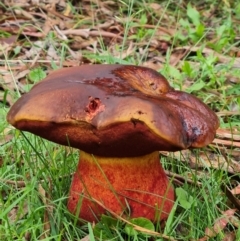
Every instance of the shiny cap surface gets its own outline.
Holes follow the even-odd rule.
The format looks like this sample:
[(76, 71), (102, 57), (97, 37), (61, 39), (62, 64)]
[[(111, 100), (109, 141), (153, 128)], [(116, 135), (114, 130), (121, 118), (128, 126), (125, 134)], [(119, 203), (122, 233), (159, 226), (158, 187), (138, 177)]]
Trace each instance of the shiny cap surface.
[(175, 91), (161, 74), (149, 68), (127, 65), (81, 65), (83, 66), (61, 69), (53, 72), (46, 78), (34, 86), (28, 93), (23, 95), (11, 108), (7, 116), (8, 122), (20, 130), (27, 131), (57, 143), (78, 148), (95, 155), (121, 157), (145, 155), (157, 150), (175, 151), (192, 147), (202, 147), (212, 142), (219, 124), (218, 118), (210, 108), (192, 95), (179, 91)]

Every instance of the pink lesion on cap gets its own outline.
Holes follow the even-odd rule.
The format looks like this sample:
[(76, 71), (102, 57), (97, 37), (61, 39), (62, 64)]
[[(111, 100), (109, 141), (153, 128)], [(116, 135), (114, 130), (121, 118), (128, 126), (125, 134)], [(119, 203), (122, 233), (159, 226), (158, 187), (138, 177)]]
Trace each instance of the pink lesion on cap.
[(105, 105), (101, 102), (100, 98), (95, 98), (91, 96), (89, 96), (89, 102), (87, 106), (85, 107), (86, 117), (86, 121), (90, 122), (95, 116), (101, 112), (103, 112), (105, 109)]

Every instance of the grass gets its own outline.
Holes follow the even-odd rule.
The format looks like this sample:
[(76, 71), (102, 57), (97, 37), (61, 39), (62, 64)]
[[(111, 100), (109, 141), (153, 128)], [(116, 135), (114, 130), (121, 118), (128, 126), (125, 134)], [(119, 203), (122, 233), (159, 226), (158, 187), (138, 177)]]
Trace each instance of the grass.
[[(239, 172), (232, 173), (222, 167), (220, 161), (217, 168), (208, 164), (207, 160), (211, 160), (214, 153), (218, 158), (223, 157), (227, 160), (237, 160), (239, 149), (234, 146), (227, 148), (223, 145), (214, 145), (191, 153), (191, 158), (182, 153), (178, 156), (164, 155), (161, 160), (165, 169), (182, 177), (182, 180), (171, 175), (170, 180), (175, 184), (177, 197), (174, 209), (166, 223), (153, 225), (148, 219), (132, 220), (134, 228), (126, 220), (113, 218), (109, 215), (103, 216), (100, 222), (96, 224), (85, 223), (79, 225), (76, 218), (67, 211), (66, 204), (71, 178), (78, 161), (78, 151), (67, 147), (62, 147), (41, 139), (30, 134), (13, 130), (6, 121), (5, 117), (11, 105), (23, 92), (27, 91), (53, 69), (86, 63), (117, 63), (143, 65), (155, 68), (163, 74), (175, 88), (189, 92), (197, 96), (210, 106), (220, 117), (221, 128), (240, 131), (240, 123), (240, 84), (239, 80), (240, 72), (238, 58), (239, 54), (239, 24), (240, 4), (236, 1), (202, 1), (201, 7), (197, 0), (190, 3), (184, 1), (163, 1), (159, 4), (149, 0), (143, 1), (121, 1), (113, 4), (100, 1), (83, 1), (82, 5), (66, 2), (61, 13), (72, 18), (58, 18), (54, 11), (47, 11), (44, 5), (40, 8), (33, 7), (34, 11), (43, 16), (47, 14), (50, 19), (57, 19), (58, 32), (51, 26), (45, 37), (37, 37), (36, 33), (45, 33), (49, 23), (42, 17), (38, 16), (41, 21), (34, 22), (15, 11), (19, 9), (30, 11), (27, 7), (11, 6), (4, 2), (0, 4), (1, 15), (6, 19), (11, 16), (24, 22), (16, 32), (3, 27), (1, 20), (0, 37), (4, 39), (11, 37), (15, 38), (14, 43), (0, 42), (0, 83), (1, 87), (0, 130), (1, 135), (0, 158), (0, 240), (85, 240), (117, 240), (201, 240), (209, 240), (221, 240), (231, 236), (240, 241), (239, 210), (233, 215), (229, 215), (232, 219), (224, 217), (226, 211), (235, 207), (222, 188), (232, 188), (239, 183)], [(66, 28), (78, 27), (84, 29), (95, 27), (99, 30), (114, 33), (123, 39), (105, 37), (101, 35), (84, 38), (78, 35), (58, 34), (61, 23)], [(110, 28), (99, 29), (99, 25), (112, 20), (114, 21)], [(214, 226), (219, 220), (227, 221), (227, 226)], [(214, 229), (216, 234), (207, 233), (206, 228)], [(23, 77), (17, 77), (20, 72)], [(24, 73), (28, 68), (30, 72)]]

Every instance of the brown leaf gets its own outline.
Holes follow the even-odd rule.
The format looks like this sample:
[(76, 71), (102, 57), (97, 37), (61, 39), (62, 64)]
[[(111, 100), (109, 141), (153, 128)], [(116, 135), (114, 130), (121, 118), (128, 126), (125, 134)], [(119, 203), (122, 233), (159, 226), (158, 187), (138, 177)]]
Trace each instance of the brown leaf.
[(236, 241), (236, 233), (234, 232), (228, 232), (228, 234), (227, 232), (222, 240), (223, 241)]
[(240, 194), (240, 184), (234, 188), (231, 190), (230, 190), (233, 195), (237, 195)]
[[(29, 72), (28, 68), (26, 71), (26, 69), (24, 70), (13, 73), (12, 71), (0, 71), (0, 80), (2, 80), (0, 84), (1, 87), (6, 90), (11, 91), (15, 91), (16, 89), (20, 89), (22, 93), (24, 91), (21, 87), (18, 81), (22, 78), (24, 78)], [(7, 99), (8, 103), (11, 105), (12, 105), (14, 101), (13, 100), (10, 94), (9, 96), (8, 94)]]
[(231, 217), (233, 217), (236, 211), (236, 209), (230, 209), (224, 212), (223, 213), (222, 217), (218, 218), (215, 222), (213, 227), (209, 228), (208, 226), (205, 230), (205, 236), (197, 241), (204, 241), (214, 237), (219, 233), (224, 230), (224, 229), (229, 222)]
[(223, 211), (223, 216), (216, 220), (214, 225), (213, 227), (213, 231), (217, 234), (223, 230), (229, 222), (230, 217), (231, 217), (235, 214), (236, 210), (237, 209), (230, 209), (228, 210), (224, 212)]
[(49, 47), (48, 47), (46, 59), (51, 60), (55, 60), (60, 62), (60, 57), (56, 50), (56, 49), (51, 43)]
[(151, 68), (157, 71), (158, 71), (163, 68), (163, 64), (159, 62), (151, 61), (147, 61), (143, 63), (143, 66)]
[[(50, 220), (50, 215), (52, 215), (53, 211), (53, 207), (51, 205), (49, 201), (49, 197), (50, 197), (49, 193), (45, 191), (45, 190), (41, 184), (40, 182), (38, 186), (38, 191), (43, 203), (45, 207), (44, 216), (44, 231), (40, 237), (39, 236), (39, 240), (42, 240), (48, 238), (50, 234), (50, 227), (51, 229)], [(49, 190), (51, 190), (51, 182), (49, 182)]]
[(151, 3), (150, 2), (149, 7), (156, 11), (162, 10), (162, 6), (160, 4), (156, 3)]
[(89, 235), (86, 236), (79, 241), (90, 241), (91, 240)]
[[(1, 130), (0, 139), (0, 146), (5, 144), (9, 142), (14, 136), (15, 135), (10, 132), (12, 129), (12, 127), (11, 129), (8, 125), (2, 132)], [(0, 102), (1, 100), (1, 95), (0, 97)]]
[[(226, 73), (225, 76), (230, 83), (237, 83), (235, 84), (240, 83), (240, 77), (238, 76), (234, 76), (234, 75), (230, 73)], [(236, 57), (240, 57), (240, 55), (238, 56)]]
[(11, 45), (15, 43), (17, 41), (18, 35), (11, 35), (10, 37), (2, 38), (0, 40), (0, 44), (4, 44)]
[(19, 8), (20, 9), (14, 9), (14, 13), (17, 15), (24, 16), (24, 17), (33, 21), (37, 21), (34, 17), (33, 15), (28, 12), (24, 10)]
[(0, 84), (1, 88), (6, 89), (12, 91), (14, 91), (16, 87), (16, 86), (13, 79), (14, 75), (13, 73), (7, 70), (3, 70), (1, 71), (0, 69)]
[(223, 185), (222, 183), (221, 188), (231, 202), (240, 212), (240, 200), (237, 198), (232, 194), (230, 189), (224, 184)]
[(70, 3), (66, 3), (65, 10), (64, 8), (63, 15), (66, 16), (70, 16), (71, 14), (72, 8)]
[(16, 223), (17, 221), (22, 219), (28, 212), (28, 206), (27, 202), (24, 202), (23, 206), (22, 207), (18, 206), (16, 206), (10, 210), (9, 214), (8, 212), (8, 216), (10, 223), (11, 224)]
[(32, 47), (27, 51), (26, 52), (26, 58), (31, 59), (33, 59), (35, 56), (40, 54), (43, 49), (44, 51), (44, 49), (46, 45), (45, 41), (35, 41), (34, 45), (32, 45)]

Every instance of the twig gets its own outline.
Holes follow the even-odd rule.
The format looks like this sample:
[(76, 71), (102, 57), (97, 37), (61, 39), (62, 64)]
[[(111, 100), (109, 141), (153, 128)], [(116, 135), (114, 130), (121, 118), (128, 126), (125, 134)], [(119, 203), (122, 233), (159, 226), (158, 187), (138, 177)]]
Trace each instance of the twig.
[(240, 142), (238, 142), (230, 140), (224, 140), (215, 138), (212, 143), (212, 144), (217, 145), (223, 145), (227, 147), (232, 147), (232, 148), (236, 147), (240, 148)]
[(13, 185), (17, 187), (17, 188), (21, 188), (26, 187), (26, 185), (25, 181), (14, 181), (2, 179), (0, 179), (1, 184), (2, 183), (5, 183), (9, 185)]
[(202, 187), (202, 183), (197, 181), (193, 181), (187, 178), (175, 173), (168, 171), (165, 170), (165, 172), (167, 175), (167, 176), (175, 179), (180, 180), (184, 182), (186, 182), (193, 185), (198, 185), (196, 186)]
[(240, 211), (240, 201), (232, 194), (230, 189), (225, 185), (222, 184), (221, 187), (222, 191), (225, 193), (229, 200), (233, 203), (236, 208)]

